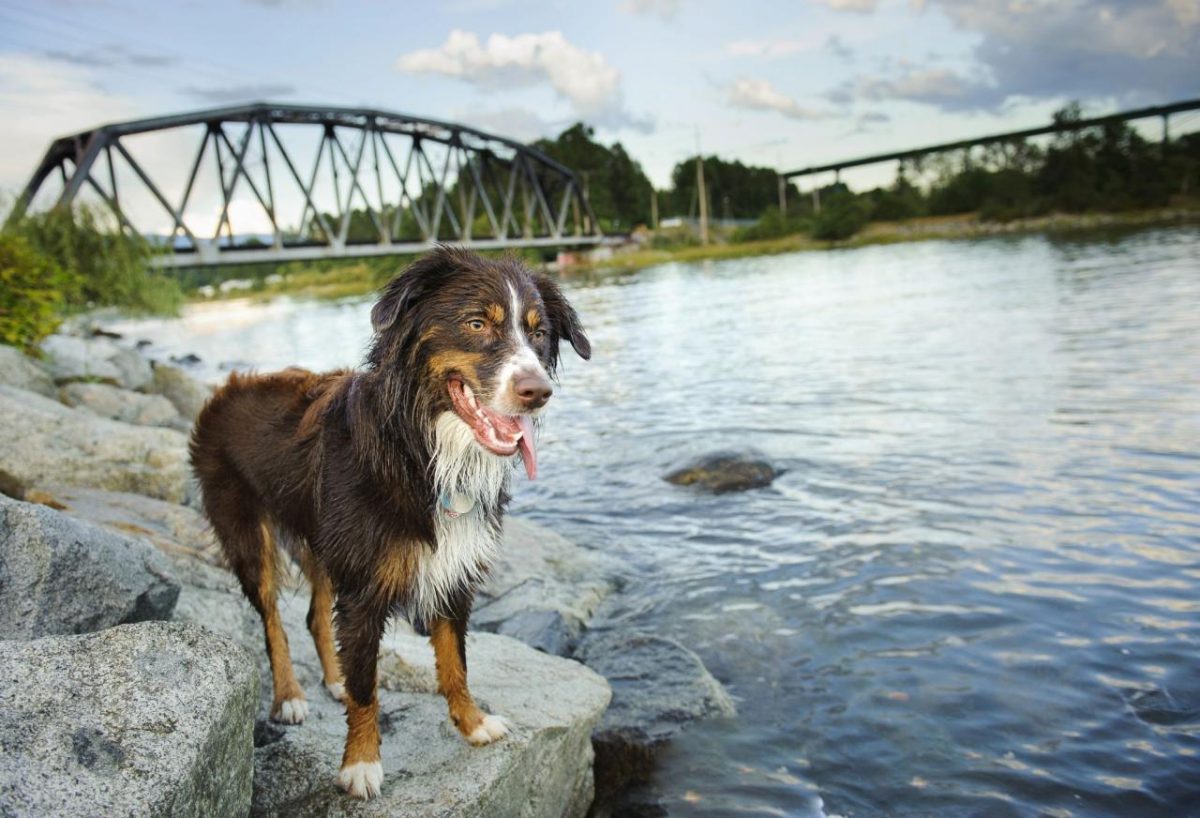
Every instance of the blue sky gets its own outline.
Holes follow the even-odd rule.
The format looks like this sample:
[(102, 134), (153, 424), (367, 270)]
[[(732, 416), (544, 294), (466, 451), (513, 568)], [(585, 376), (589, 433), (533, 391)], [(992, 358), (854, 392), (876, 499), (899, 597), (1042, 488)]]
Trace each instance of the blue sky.
[(659, 186), (666, 186), (672, 166), (697, 148), (757, 164), (790, 167), (1044, 123), (1052, 111), (1073, 98), (1095, 113), (1200, 96), (1200, 0), (827, 0), (800, 2), (685, 0), (591, 0), (587, 2), (480, 0), (410, 3), (375, 0), (215, 0), (153, 3), (128, 0), (0, 0), (0, 190), (14, 191), (23, 184), (50, 138), (106, 122), (253, 100), (369, 106), (455, 120), (524, 140), (555, 133), (579, 118), (593, 123), (604, 141), (621, 140)]

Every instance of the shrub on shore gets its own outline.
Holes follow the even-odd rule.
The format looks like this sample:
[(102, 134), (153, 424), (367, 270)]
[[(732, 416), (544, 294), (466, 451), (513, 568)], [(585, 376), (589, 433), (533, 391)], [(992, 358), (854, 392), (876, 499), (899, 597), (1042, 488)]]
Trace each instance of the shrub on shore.
[(28, 348), (55, 329), (65, 315), (99, 306), (116, 306), (143, 313), (176, 314), (184, 299), (176, 279), (153, 269), (149, 263), (156, 250), (142, 237), (113, 229), (98, 212), (84, 206), (72, 210), (56, 209), (11, 220), (0, 233), (0, 263), (4, 285), (0, 305), (0, 334), (5, 342)]

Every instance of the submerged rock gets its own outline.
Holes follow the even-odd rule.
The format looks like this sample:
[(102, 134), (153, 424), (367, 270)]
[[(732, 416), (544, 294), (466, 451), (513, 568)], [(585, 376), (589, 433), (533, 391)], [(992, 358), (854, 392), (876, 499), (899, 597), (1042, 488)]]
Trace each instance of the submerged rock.
[(175, 428), (184, 431), (191, 425), (184, 420), (171, 402), (163, 396), (137, 393), (102, 383), (72, 382), (59, 389), (59, 399), (67, 406), (83, 408), (101, 417), (137, 425)]
[(0, 642), (0, 794), (0, 815), (76, 818), (80, 816), (193, 816), (201, 818), (245, 815), (250, 807), (253, 769), (253, 714), (257, 699), (257, 677), (252, 662), (238, 646), (201, 628), (175, 623), (144, 623), (122, 626), (86, 636), (51, 637), (29, 642)]
[(56, 393), (55, 385), (48, 371), (20, 350), (6, 345), (0, 345), (0, 385), (5, 385), (37, 393), (47, 397), (55, 397)]
[(590, 667), (605, 676), (613, 687), (613, 701), (593, 735), (595, 752), (596, 802), (602, 804), (616, 797), (631, 784), (647, 780), (659, 750), (690, 723), (700, 719), (735, 716), (736, 709), (723, 687), (707, 670), (695, 654), (674, 640), (645, 634), (612, 633), (591, 633), (581, 642), (576, 655)]
[(31, 639), (49, 635), (85, 633), (124, 623), (170, 618), (180, 590), (167, 559), (146, 541), (123, 536), (71, 518), (45, 506), (21, 502), (0, 496), (0, 639)]
[(716, 451), (691, 458), (673, 467), (664, 477), (666, 481), (677, 485), (696, 486), (717, 493), (740, 491), (768, 486), (780, 473), (762, 452), (751, 448)]
[(0, 427), (6, 431), (0, 437), (0, 492), (21, 498), (30, 490), (50, 486), (72, 485), (138, 493), (173, 502), (184, 502), (192, 497), (185, 435), (175, 430), (130, 425), (98, 417), (87, 411), (69, 408), (42, 396), (0, 385)]

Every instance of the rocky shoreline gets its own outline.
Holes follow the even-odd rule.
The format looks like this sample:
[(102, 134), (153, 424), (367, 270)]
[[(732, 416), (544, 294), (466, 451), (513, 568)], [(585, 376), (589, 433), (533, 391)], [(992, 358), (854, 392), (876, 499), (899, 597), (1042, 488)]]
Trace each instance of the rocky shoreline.
[(177, 366), (152, 361), (110, 334), (53, 335), (42, 344), (40, 360), (0, 345), (0, 599), (0, 809), (4, 815), (360, 815), (599, 816), (648, 813), (624, 800), (629, 785), (646, 779), (659, 749), (695, 719), (733, 716), (733, 702), (692, 651), (666, 638), (606, 628), (597, 614), (621, 585), (620, 570), (602, 555), (519, 518), (506, 522), (504, 555), (477, 602), (469, 639), (473, 690), (485, 706), (510, 718), (514, 735), (485, 749), (470, 748), (453, 730), (434, 682), (429, 644), (398, 621), (383, 642), (380, 670), (385, 796), (366, 804), (349, 801), (333, 783), (345, 729), (342, 706), (324, 693), (316, 655), (306, 632), (307, 590), (300, 581), (279, 600), (299, 680), (309, 696), (310, 719), (296, 728), (269, 722), (270, 678), (258, 619), (220, 560), (187, 465), (186, 433), (210, 391)]

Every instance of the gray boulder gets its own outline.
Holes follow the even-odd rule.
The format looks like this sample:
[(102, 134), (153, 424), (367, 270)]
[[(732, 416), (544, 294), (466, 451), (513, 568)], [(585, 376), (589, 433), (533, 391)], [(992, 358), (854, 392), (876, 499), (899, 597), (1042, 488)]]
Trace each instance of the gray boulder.
[(6, 385), (40, 394), (47, 397), (55, 397), (56, 392), (53, 380), (45, 369), (20, 350), (6, 345), (0, 345), (0, 384)]
[(149, 363), (136, 351), (121, 346), (109, 338), (99, 337), (86, 338), (62, 334), (49, 336), (41, 344), (41, 351), (46, 357), (51, 374), (58, 384), (78, 380), (107, 382), (127, 389), (141, 389), (152, 383), (153, 375)]
[(780, 473), (762, 452), (752, 448), (715, 451), (690, 458), (672, 467), (664, 477), (666, 481), (677, 485), (694, 486), (716, 493), (739, 491), (769, 486)]
[(212, 396), (212, 390), (207, 386), (194, 379), (179, 367), (161, 363), (153, 363), (153, 382), (148, 386), (147, 391), (163, 396), (170, 401), (181, 416), (190, 424), (194, 422), (205, 403)]
[(137, 425), (175, 428), (184, 431), (191, 426), (181, 416), (172, 403), (163, 396), (137, 393), (106, 384), (87, 382), (71, 382), (59, 389), (59, 400), (67, 406), (83, 408), (101, 417)]
[(239, 647), (202, 629), (176, 623), (145, 623), (121, 626), (87, 636), (51, 637), (29, 642), (0, 642), (0, 809), (0, 815), (75, 818), (93, 816), (216, 818), (247, 815), (251, 799), (253, 767), (253, 716), (258, 696), (254, 665)]
[(615, 589), (616, 569), (612, 561), (600, 553), (584, 548), (537, 524), (514, 518), (506, 518), (504, 540), (499, 560), (493, 567), (488, 583), (478, 596), (471, 622), (473, 627), (512, 636), (545, 652), (567, 655), (601, 604)]
[(591, 734), (610, 697), (608, 685), (600, 676), (575, 662), (542, 654), (512, 639), (485, 633), (469, 635), (467, 648), (471, 689), (483, 708), (506, 717), (514, 729), (506, 739), (484, 748), (469, 747), (449, 722), (444, 699), (436, 693), (432, 651), (427, 640), (397, 626), (386, 637), (380, 657), (380, 698), (384, 776), (382, 796), (365, 804), (349, 798), (335, 785), (346, 729), (343, 707), (323, 690), (319, 663), (304, 623), (308, 600), (304, 590), (281, 593), (281, 610), (298, 679), (308, 695), (309, 715), (304, 725), (283, 728), (268, 721), (271, 693), (261, 625), (230, 574), (186, 557), (191, 564), (176, 611), (177, 618), (201, 623), (244, 644), (258, 660), (263, 686), (259, 702), (253, 816), (526, 816), (583, 816), (593, 794)]
[(180, 590), (167, 559), (146, 541), (123, 536), (71, 518), (45, 506), (21, 502), (0, 496), (0, 639), (32, 639), (48, 635), (84, 633), (124, 623), (170, 618)]
[(0, 385), (0, 427), (6, 431), (0, 437), (0, 492), (21, 498), (30, 490), (50, 486), (74, 485), (142, 494), (177, 503), (185, 502), (195, 495), (190, 482), (186, 436), (174, 430), (135, 426), (100, 418), (87, 411), (69, 408), (42, 396)]
[(646, 634), (602, 633), (592, 632), (583, 639), (575, 656), (606, 677), (613, 689), (612, 703), (592, 736), (595, 750), (596, 802), (602, 805), (614, 799), (631, 784), (647, 780), (658, 753), (664, 745), (696, 720), (735, 716), (736, 708), (721, 684), (713, 677), (694, 653), (674, 640)]
[(214, 565), (223, 564), (217, 544), (208, 522), (194, 508), (135, 494), (77, 487), (53, 487), (28, 493), (25, 499), (47, 505), (77, 519), (92, 523), (122, 534), (145, 538), (169, 556), (186, 556)]

